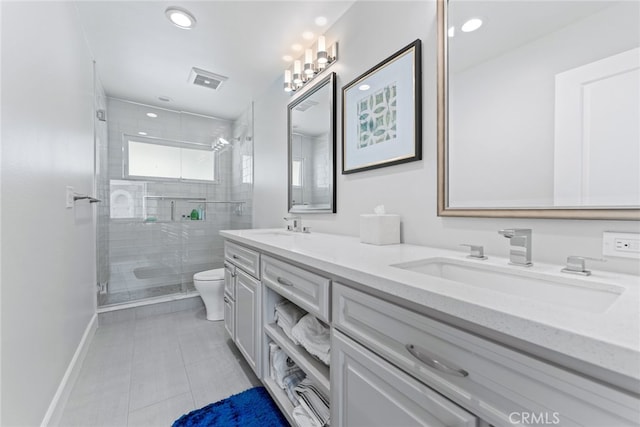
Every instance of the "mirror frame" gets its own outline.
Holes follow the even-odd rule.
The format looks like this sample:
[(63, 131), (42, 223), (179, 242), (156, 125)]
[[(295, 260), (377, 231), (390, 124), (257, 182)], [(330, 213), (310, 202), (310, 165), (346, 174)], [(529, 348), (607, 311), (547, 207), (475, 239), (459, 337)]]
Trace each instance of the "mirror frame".
[[(331, 72), (327, 76), (307, 87), (287, 105), (287, 141), (288, 145), (287, 149), (288, 153), (287, 157), (288, 165), (288, 213), (336, 213), (336, 72)], [(330, 184), (331, 200), (328, 208), (311, 208), (307, 209), (297, 208), (292, 204), (292, 147), (293, 139), (292, 116), (292, 111), (296, 106), (304, 101), (310, 96), (326, 86), (329, 86), (330, 94), (329, 106), (330, 122), (330, 126), (328, 134), (329, 154), (332, 167)]]
[(448, 73), (447, 61), (448, 53), (447, 20), (447, 6), (448, 0), (437, 0), (437, 42), (438, 46), (437, 69), (437, 177), (438, 184), (437, 209), (438, 216), (451, 217), (481, 217), (504, 218), (534, 218), (567, 219), (628, 220), (640, 220), (640, 208), (558, 208), (453, 208), (449, 206), (447, 177), (448, 177)]

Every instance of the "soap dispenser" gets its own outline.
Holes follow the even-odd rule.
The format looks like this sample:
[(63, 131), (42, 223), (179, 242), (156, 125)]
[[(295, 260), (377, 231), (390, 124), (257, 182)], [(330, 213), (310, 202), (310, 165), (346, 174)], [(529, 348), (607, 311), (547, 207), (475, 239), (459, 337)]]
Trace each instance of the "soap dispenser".
[(198, 220), (199, 218), (198, 210), (194, 208), (191, 212), (190, 216), (191, 220)]

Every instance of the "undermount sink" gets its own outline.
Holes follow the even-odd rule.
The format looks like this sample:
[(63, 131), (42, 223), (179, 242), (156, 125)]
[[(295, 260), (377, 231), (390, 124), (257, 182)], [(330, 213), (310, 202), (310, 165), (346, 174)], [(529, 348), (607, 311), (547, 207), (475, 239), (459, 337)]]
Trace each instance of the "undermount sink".
[(521, 267), (503, 267), (492, 265), (482, 265), (476, 262), (445, 258), (430, 258), (410, 262), (390, 265), (394, 267), (411, 271), (501, 293), (592, 313), (598, 313), (606, 311), (623, 292), (623, 288), (613, 284), (583, 280), (579, 278), (569, 277), (563, 277), (527, 270)]

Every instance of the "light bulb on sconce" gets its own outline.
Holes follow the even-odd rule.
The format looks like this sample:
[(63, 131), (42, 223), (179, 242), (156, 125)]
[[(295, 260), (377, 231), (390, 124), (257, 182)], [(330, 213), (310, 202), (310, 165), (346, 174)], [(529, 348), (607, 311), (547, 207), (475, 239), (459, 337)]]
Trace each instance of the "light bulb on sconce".
[(314, 74), (313, 58), (312, 51), (311, 49), (306, 49), (305, 52), (304, 69), (304, 73), (308, 76), (310, 76)]
[[(293, 66), (285, 69), (283, 87), (285, 92), (290, 93), (296, 91), (304, 86), (325, 70), (337, 60), (337, 41), (327, 47), (325, 36), (319, 36), (317, 43), (317, 49), (314, 56), (314, 51), (313, 47), (304, 49), (304, 55), (293, 61)], [(292, 57), (286, 54), (287, 62)]]
[(284, 88), (285, 92), (290, 92), (293, 90), (291, 82), (292, 80), (291, 70), (287, 69), (284, 73)]
[(323, 36), (319, 36), (317, 44), (317, 60), (318, 64), (324, 64), (328, 62), (328, 55), (326, 49), (326, 44), (325, 37)]
[(293, 82), (294, 84), (298, 85), (302, 84), (301, 67), (301, 62), (300, 60), (296, 60), (294, 61)]

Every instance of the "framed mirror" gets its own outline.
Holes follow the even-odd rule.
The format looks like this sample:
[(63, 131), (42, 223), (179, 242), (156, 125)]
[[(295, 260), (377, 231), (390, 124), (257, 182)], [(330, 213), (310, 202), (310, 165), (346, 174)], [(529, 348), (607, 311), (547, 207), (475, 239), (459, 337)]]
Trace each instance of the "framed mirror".
[(614, 0), (528, 1), (438, 0), (438, 216), (640, 220), (640, 96), (640, 3)]
[(335, 191), (336, 177), (336, 130), (335, 126), (336, 110), (335, 100), (336, 94), (336, 73), (330, 73), (319, 81), (306, 88), (288, 104), (288, 210), (292, 213), (336, 213), (336, 195)]

